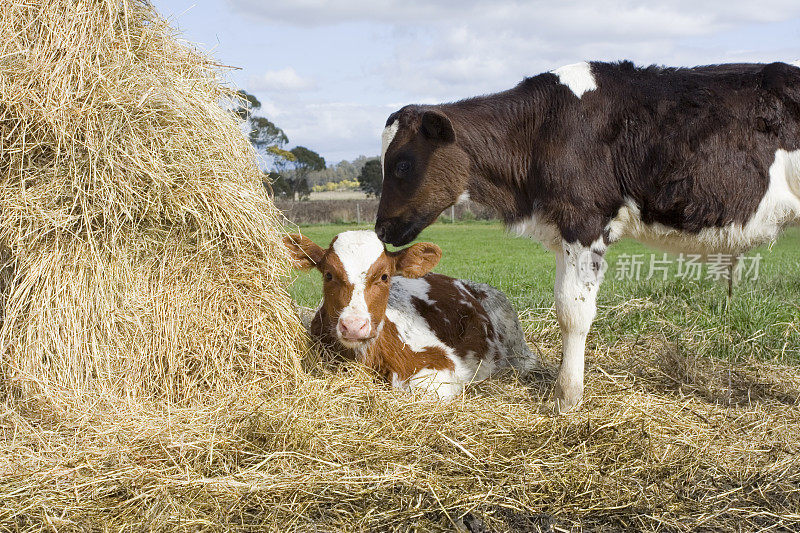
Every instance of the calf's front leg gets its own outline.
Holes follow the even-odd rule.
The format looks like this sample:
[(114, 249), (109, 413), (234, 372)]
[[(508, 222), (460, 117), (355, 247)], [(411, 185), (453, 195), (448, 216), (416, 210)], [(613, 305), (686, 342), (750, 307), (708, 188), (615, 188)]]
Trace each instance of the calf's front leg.
[(562, 242), (560, 250), (556, 250), (556, 278), (554, 291), (556, 312), (562, 335), (562, 359), (553, 394), (555, 413), (564, 413), (575, 409), (583, 398), (584, 382), (584, 356), (586, 339), (596, 313), (596, 296), (602, 281), (605, 265), (603, 258), (605, 247), (601, 238), (590, 246), (583, 246), (578, 242), (572, 243)]

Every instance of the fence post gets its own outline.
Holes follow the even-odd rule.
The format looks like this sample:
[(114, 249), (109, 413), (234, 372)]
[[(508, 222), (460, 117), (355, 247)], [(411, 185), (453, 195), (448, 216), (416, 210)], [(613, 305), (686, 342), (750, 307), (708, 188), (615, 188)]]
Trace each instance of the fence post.
[(361, 217), (360, 208), (360, 204), (356, 203), (357, 219), (357, 224), (361, 225)]
[(454, 223), (455, 219), (455, 205), (451, 206), (451, 223)]

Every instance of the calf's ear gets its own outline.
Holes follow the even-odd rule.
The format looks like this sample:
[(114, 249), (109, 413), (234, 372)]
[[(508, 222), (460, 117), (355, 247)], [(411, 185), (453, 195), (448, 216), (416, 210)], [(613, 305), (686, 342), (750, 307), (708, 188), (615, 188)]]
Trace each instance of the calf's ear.
[(421, 118), (421, 131), (427, 138), (447, 143), (455, 141), (455, 133), (451, 121), (442, 113), (438, 111), (425, 111)]
[(437, 245), (430, 243), (417, 243), (409, 247), (390, 254), (395, 257), (395, 271), (407, 278), (417, 278), (423, 276), (429, 272), (439, 263), (442, 254), (441, 250)]
[(317, 266), (322, 260), (326, 251), (320, 247), (307, 237), (299, 234), (291, 234), (283, 237), (283, 243), (288, 250), (294, 267), (303, 270), (308, 270)]

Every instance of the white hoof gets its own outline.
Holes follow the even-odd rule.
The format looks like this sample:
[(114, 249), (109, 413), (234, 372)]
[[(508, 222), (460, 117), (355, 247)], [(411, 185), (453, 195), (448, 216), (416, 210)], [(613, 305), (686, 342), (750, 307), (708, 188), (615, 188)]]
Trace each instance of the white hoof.
[(583, 398), (583, 389), (582, 384), (579, 385), (575, 384), (564, 386), (557, 379), (553, 395), (553, 410), (555, 414), (565, 414), (577, 410)]

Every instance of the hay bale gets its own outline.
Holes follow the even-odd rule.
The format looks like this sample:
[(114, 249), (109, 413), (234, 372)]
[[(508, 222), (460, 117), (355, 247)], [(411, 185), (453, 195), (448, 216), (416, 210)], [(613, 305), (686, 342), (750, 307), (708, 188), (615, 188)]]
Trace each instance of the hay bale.
[(278, 214), (264, 193), (254, 154), (231, 113), (220, 105), (231, 96), (221, 83), (216, 64), (176, 40), (174, 33), (144, 0), (9, 0), (0, 6), (0, 247), (3, 262), (1, 290), (0, 377), (4, 391), (17, 397), (40, 393), (101, 391), (185, 400), (262, 376), (281, 374), (297, 367), (300, 327), (283, 287), (288, 273)]

